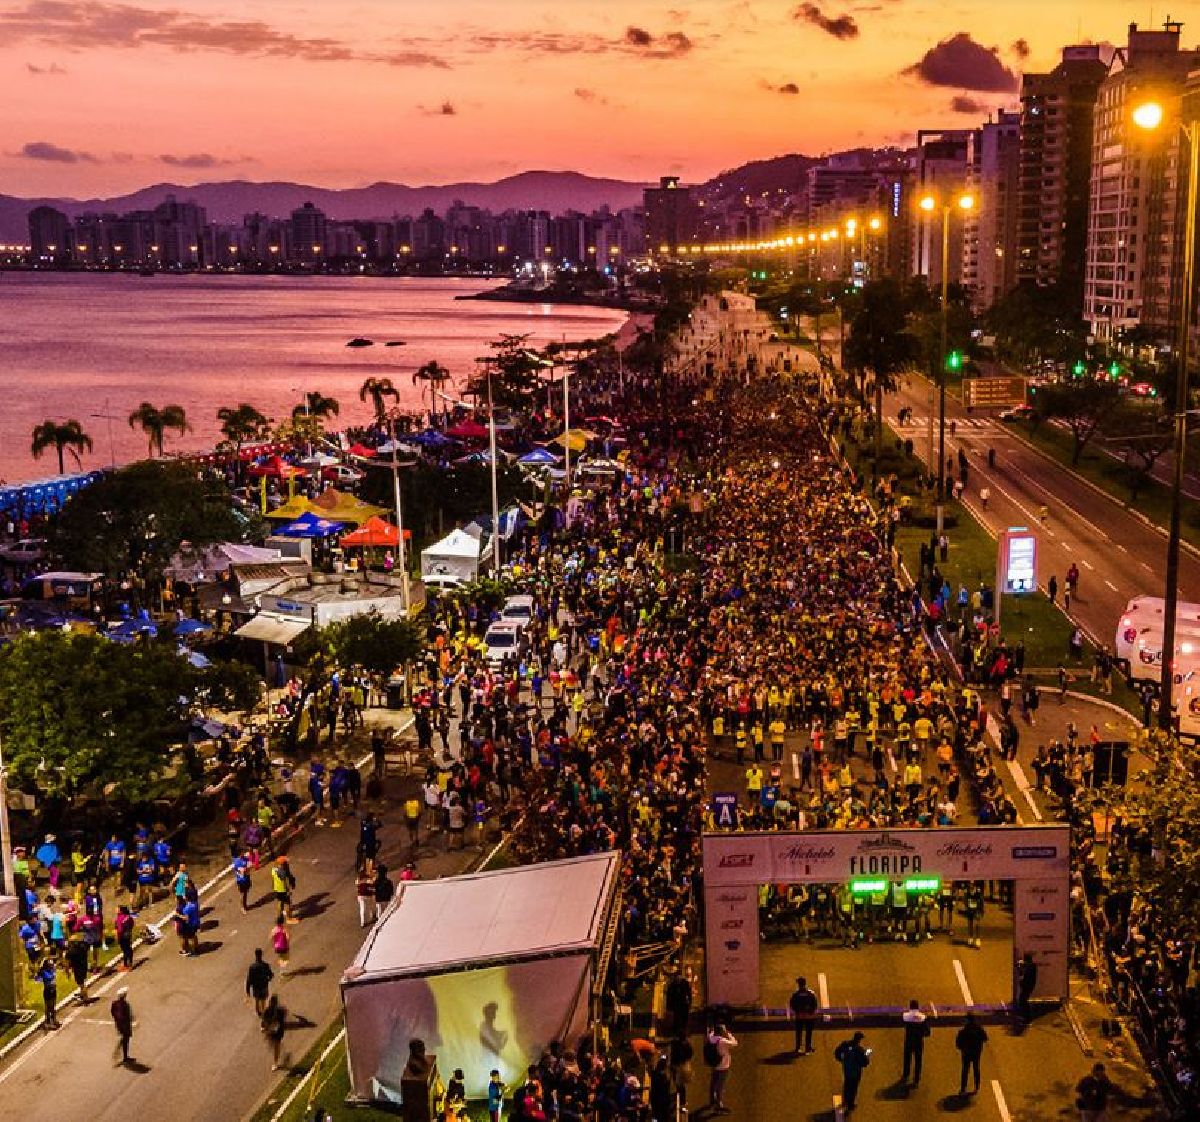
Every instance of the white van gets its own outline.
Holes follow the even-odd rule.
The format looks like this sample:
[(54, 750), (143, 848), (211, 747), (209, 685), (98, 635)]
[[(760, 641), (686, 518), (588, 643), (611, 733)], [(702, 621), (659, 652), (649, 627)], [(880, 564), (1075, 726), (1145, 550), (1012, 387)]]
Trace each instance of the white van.
[[(1163, 617), (1164, 602), (1162, 598), (1144, 596), (1131, 599), (1117, 624), (1114, 649), (1117, 662), (1132, 680), (1156, 679), (1161, 672)], [(1180, 602), (1177, 607), (1176, 620), (1176, 658), (1190, 656), (1193, 652), (1200, 653), (1200, 604)]]
[(513, 621), (498, 621), (490, 625), (484, 637), (484, 657), (488, 666), (494, 669), (499, 668), (505, 658), (518, 653), (520, 644), (520, 627)]
[(534, 598), (527, 594), (519, 594), (508, 597), (501, 611), (501, 621), (515, 623), (523, 629), (528, 626), (533, 617), (534, 609)]

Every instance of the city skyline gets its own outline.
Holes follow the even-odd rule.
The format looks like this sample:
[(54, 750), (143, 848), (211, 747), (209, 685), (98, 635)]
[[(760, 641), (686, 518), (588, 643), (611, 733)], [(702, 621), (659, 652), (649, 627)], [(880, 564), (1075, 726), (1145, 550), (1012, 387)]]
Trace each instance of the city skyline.
[(216, 0), (193, 0), (178, 8), (98, 2), (0, 2), (0, 68), (15, 95), (0, 137), (0, 173), (8, 194), (85, 196), (121, 192), (165, 179), (188, 184), (215, 179), (294, 180), (342, 188), (386, 179), (415, 185), (469, 178), (489, 180), (531, 168), (574, 168), (591, 174), (645, 180), (664, 170), (697, 181), (749, 160), (795, 151), (817, 154), (856, 145), (910, 144), (917, 127), (965, 127), (1016, 103), (1021, 72), (1053, 67), (1062, 44), (1090, 39), (1120, 42), (1129, 20), (1148, 17), (1142, 6), (1114, 2), (986, 5), (972, 0), (946, 10), (921, 0), (624, 2), (553, 5), (537, 0), (457, 0), (432, 17), (410, 0), (362, 0), (351, 9), (267, 0), (250, 8)]

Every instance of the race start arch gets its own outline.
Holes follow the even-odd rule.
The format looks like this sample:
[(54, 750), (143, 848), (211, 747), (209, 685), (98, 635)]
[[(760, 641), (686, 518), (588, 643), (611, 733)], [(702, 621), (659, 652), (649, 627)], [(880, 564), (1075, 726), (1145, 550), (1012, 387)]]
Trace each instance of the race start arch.
[(722, 833), (705, 833), (702, 838), (707, 992), (708, 1004), (759, 1005), (759, 933), (758, 887), (764, 884), (837, 884), (868, 877), (892, 879), (935, 878), (945, 881), (1004, 880), (1014, 881), (1014, 952), (1031, 952), (1039, 968), (1034, 998), (1068, 999), (1070, 829), (1061, 825), (962, 828)]

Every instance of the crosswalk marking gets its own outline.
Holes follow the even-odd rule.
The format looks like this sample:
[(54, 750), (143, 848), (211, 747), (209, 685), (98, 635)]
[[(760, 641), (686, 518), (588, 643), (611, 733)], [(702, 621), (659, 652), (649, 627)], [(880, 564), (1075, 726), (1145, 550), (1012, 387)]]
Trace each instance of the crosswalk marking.
[[(983, 430), (991, 428), (993, 423), (991, 419), (971, 417), (967, 418), (947, 419), (947, 431), (952, 423), (960, 430), (964, 428), (975, 430)], [(897, 417), (897, 427), (900, 432), (916, 429), (927, 429), (929, 421), (929, 416), (915, 413), (910, 415), (906, 424), (900, 424)], [(938, 418), (934, 416), (935, 426)]]

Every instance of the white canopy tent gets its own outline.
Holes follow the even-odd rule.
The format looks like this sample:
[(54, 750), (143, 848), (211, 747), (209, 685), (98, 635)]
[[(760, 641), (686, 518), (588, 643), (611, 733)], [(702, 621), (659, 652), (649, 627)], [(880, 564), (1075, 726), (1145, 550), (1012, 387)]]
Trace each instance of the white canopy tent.
[(482, 558), (484, 554), (484, 544), (480, 538), (472, 535), (462, 529), (455, 529), (443, 539), (422, 551), (421, 558), (422, 579), (428, 584), (440, 584), (453, 585), (469, 583), (478, 577)]
[(422, 1039), (444, 1076), (457, 1067), (465, 1071), (468, 1096), (485, 1095), (490, 1070), (499, 1069), (506, 1082), (515, 1084), (548, 1043), (557, 1040), (572, 1044), (588, 1028), (594, 984), (605, 975), (614, 922), (620, 854), (615, 852), (433, 881), (404, 883), (341, 980), (352, 1098), (399, 1103), (401, 1077), (412, 1039)]
[(280, 550), (235, 543), (219, 543), (200, 550), (191, 550), (185, 545), (171, 560), (165, 571), (168, 576), (195, 584), (214, 581), (234, 565), (257, 564), (281, 561)]

